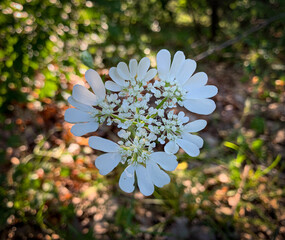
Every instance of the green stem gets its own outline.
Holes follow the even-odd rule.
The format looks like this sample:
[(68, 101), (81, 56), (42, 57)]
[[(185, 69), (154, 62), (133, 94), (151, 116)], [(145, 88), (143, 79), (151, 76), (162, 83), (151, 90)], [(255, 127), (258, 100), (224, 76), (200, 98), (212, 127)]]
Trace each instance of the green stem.
[[(160, 109), (164, 103), (168, 100), (168, 97), (165, 97), (156, 107), (156, 109)], [(123, 119), (114, 114), (111, 114), (111, 117), (115, 118), (119, 120), (124, 123), (126, 120), (127, 119)], [(157, 115), (157, 113), (150, 116), (147, 116), (147, 119), (156, 117)], [(134, 125), (138, 123), (134, 121), (132, 124), (134, 124)], [(139, 109), (136, 109), (137, 114), (139, 111)]]
[[(160, 102), (161, 103), (157, 105), (156, 108), (156, 109), (160, 109), (164, 103), (168, 100), (168, 97), (166, 97)], [(150, 116), (147, 116), (147, 119), (156, 117), (158, 114), (157, 113)]]
[[(123, 119), (114, 114), (111, 114), (110, 116), (119, 120), (123, 123), (128, 119)], [(132, 124), (135, 125), (139, 122), (133, 121)], [(143, 122), (141, 121), (141, 123), (145, 123)]]
[(161, 103), (157, 105), (156, 109), (160, 109), (163, 104), (168, 100), (168, 97), (165, 97), (161, 102)]
[(117, 116), (118, 115), (111, 114), (111, 117), (115, 118), (119, 120), (124, 123), (126, 120), (127, 119), (123, 119)]

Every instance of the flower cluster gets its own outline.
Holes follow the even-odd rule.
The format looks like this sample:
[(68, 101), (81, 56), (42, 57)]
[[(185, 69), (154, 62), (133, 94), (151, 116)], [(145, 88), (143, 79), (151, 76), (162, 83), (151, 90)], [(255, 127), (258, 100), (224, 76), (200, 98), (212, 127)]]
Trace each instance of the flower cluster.
[[(206, 73), (200, 72), (193, 75), (196, 68), (196, 61), (186, 58), (182, 51), (176, 52), (171, 63), (171, 56), (169, 51), (163, 49), (157, 53), (157, 69), (150, 69), (150, 60), (146, 57), (142, 58), (139, 63), (134, 59), (130, 60), (129, 64), (122, 62), (109, 70), (109, 75), (112, 81), (103, 82), (97, 72), (91, 69), (86, 72), (85, 77), (93, 92), (80, 85), (75, 85), (72, 94), (68, 99), (69, 103), (76, 108), (69, 108), (65, 113), (65, 121), (76, 124), (70, 130), (76, 136), (81, 136), (91, 132), (95, 132), (104, 121), (108, 125), (115, 124), (119, 130), (117, 134), (120, 139), (117, 143), (97, 136), (89, 137), (89, 145), (94, 149), (106, 152), (95, 159), (95, 164), (101, 174), (105, 175), (110, 172), (120, 163), (127, 166), (121, 175), (119, 185), (122, 190), (129, 193), (134, 191), (135, 175), (140, 191), (147, 196), (153, 194), (154, 186), (161, 187), (170, 182), (170, 178), (166, 172), (161, 170), (174, 171), (178, 163), (175, 155), (180, 147), (189, 155), (193, 157), (198, 156), (203, 145), (203, 139), (195, 134), (206, 127), (206, 120), (198, 120), (190, 122), (188, 118), (183, 111), (174, 111), (177, 105), (184, 107), (191, 112), (206, 115), (212, 113), (216, 106), (213, 100), (209, 99), (217, 94), (217, 87), (206, 85), (208, 79)], [(155, 151), (158, 144), (164, 145), (164, 151)]]

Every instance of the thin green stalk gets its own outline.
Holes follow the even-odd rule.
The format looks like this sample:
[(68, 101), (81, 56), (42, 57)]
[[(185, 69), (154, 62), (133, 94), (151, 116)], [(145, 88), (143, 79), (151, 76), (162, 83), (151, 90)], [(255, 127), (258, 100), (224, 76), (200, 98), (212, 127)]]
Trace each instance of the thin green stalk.
[[(168, 97), (166, 97), (160, 102), (161, 103), (157, 105), (156, 108), (156, 109), (160, 109), (164, 103), (168, 100)], [(156, 117), (157, 115), (157, 113), (150, 116), (147, 116), (147, 119)]]
[(168, 100), (168, 97), (165, 97), (161, 102), (161, 103), (157, 105), (156, 109), (160, 109), (163, 104)]

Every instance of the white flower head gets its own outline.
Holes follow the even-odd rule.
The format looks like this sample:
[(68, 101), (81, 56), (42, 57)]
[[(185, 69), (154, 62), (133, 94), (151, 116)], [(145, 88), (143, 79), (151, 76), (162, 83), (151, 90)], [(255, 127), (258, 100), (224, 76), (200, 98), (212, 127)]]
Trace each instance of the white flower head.
[[(210, 114), (215, 108), (215, 103), (210, 98), (217, 94), (216, 86), (206, 86), (208, 76), (204, 73), (193, 74), (196, 68), (196, 62), (190, 59), (186, 59), (184, 53), (180, 51), (176, 52), (171, 63), (171, 56), (169, 51), (162, 49), (157, 55), (157, 69), (150, 69), (150, 61), (146, 56), (139, 61), (131, 59), (128, 65), (121, 61), (117, 66), (110, 68), (109, 75), (112, 81), (107, 81), (104, 85), (98, 73), (91, 69), (86, 72), (85, 77), (93, 92), (80, 85), (75, 85), (71, 96), (67, 101), (76, 108), (67, 109), (65, 113), (65, 120), (75, 124), (71, 129), (72, 133), (77, 136), (96, 131), (101, 124), (114, 125), (118, 128), (117, 134), (120, 139), (117, 143), (100, 137), (94, 136), (89, 138), (89, 145), (94, 149), (105, 152), (96, 158), (95, 164), (100, 174), (105, 175), (109, 173), (120, 163), (126, 166), (119, 180), (119, 185), (122, 190), (128, 193), (133, 192), (135, 188), (134, 184), (136, 179), (140, 191), (147, 196), (153, 194), (154, 186), (162, 187), (170, 182), (170, 178), (165, 171), (174, 171), (178, 163), (175, 155), (180, 147), (190, 156), (194, 157), (198, 156), (203, 145), (203, 139), (195, 134), (206, 127), (207, 122), (201, 119), (190, 122), (184, 111), (176, 112), (177, 103), (192, 112), (200, 114)], [(160, 145), (164, 145), (164, 152), (156, 152), (155, 148)], [(106, 89), (112, 92), (106, 93)]]

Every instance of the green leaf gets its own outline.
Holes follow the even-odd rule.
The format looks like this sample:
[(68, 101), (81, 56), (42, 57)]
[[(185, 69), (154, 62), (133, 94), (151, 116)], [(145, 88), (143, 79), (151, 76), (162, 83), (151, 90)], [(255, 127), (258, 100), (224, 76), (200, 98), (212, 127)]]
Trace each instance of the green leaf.
[(263, 170), (260, 169), (260, 168), (256, 171), (254, 175), (254, 179), (257, 179), (262, 176), (269, 173), (273, 168), (275, 168), (280, 161), (281, 159), (281, 155), (279, 154), (276, 158), (271, 164), (270, 166)]
[(224, 146), (232, 149), (238, 151), (239, 150), (239, 146), (233, 143), (226, 141), (224, 142)]
[(90, 68), (94, 68), (94, 65), (92, 55), (87, 51), (85, 51), (81, 53), (80, 58), (84, 65), (85, 65)]

